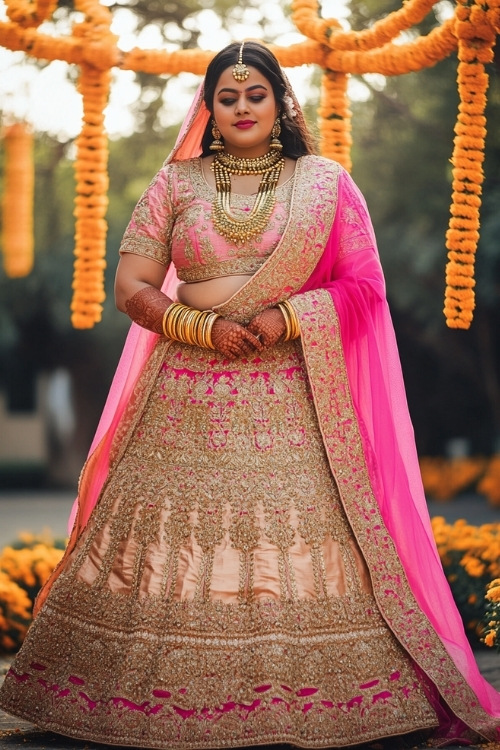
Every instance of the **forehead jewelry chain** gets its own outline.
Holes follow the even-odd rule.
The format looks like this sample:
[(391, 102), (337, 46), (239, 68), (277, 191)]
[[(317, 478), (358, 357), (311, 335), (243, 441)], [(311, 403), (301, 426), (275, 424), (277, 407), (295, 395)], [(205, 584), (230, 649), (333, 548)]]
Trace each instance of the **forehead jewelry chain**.
[(238, 59), (236, 64), (232, 70), (232, 74), (236, 81), (241, 83), (247, 80), (250, 74), (250, 71), (244, 62), (242, 57), (243, 53), (244, 41), (240, 47)]
[[(268, 222), (275, 204), (276, 198), (275, 194), (277, 185), (284, 163), (284, 159), (279, 152), (271, 151), (263, 156), (253, 159), (236, 157), (226, 153), (217, 153), (211, 167), (214, 172), (216, 187), (216, 196), (213, 203), (213, 212), (212, 217), (215, 230), (228, 240), (237, 244), (241, 244), (264, 230)], [(236, 175), (262, 175), (254, 205), (248, 215), (242, 219), (232, 215), (230, 204), (231, 194), (231, 174)]]

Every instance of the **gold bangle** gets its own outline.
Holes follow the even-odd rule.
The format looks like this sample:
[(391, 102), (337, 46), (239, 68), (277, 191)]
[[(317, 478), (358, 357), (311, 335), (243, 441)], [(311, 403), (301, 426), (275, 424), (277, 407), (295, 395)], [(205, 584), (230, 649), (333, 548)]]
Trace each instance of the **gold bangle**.
[(292, 329), (291, 334), (291, 338), (294, 339), (298, 338), (300, 335), (300, 323), (295, 309), (290, 301), (286, 299), (285, 305), (289, 311)]
[(163, 315), (162, 323), (162, 327), (163, 333), (166, 337), (171, 338), (170, 331), (170, 321), (173, 313), (175, 313), (175, 309), (178, 307), (178, 303), (175, 302), (167, 307)]
[(178, 317), (181, 311), (181, 309), (178, 303), (175, 303), (175, 306), (172, 306), (171, 310), (166, 322), (166, 330), (168, 335), (170, 339), (176, 340), (175, 331), (175, 324)]
[(283, 341), (287, 342), (286, 341), (290, 340), (291, 332), (291, 326), (289, 314), (287, 309), (283, 303), (278, 303), (278, 307), (282, 313), (285, 321), (286, 328)]
[(200, 311), (197, 311), (197, 315), (192, 324), (192, 334), (195, 346), (201, 346), (201, 340), (200, 333), (204, 318), (204, 313)]
[(206, 347), (212, 350), (215, 350), (215, 346), (213, 344), (211, 335), (213, 326), (216, 320), (221, 316), (213, 311), (208, 317), (207, 327), (206, 332)]
[(161, 328), (166, 339), (167, 337), (168, 339), (167, 333), (165, 329), (165, 324), (167, 321), (168, 312), (170, 309), (170, 307), (167, 307), (167, 308), (163, 314), (163, 317), (161, 323)]
[(192, 345), (196, 343), (193, 336), (193, 326), (194, 322), (199, 314), (199, 311), (193, 310), (195, 309), (190, 309), (184, 316), (182, 322), (182, 327), (180, 333), (180, 335), (185, 343)]
[(209, 328), (210, 321), (213, 314), (209, 311), (204, 311), (204, 315), (200, 331), (200, 346), (207, 348), (211, 348), (209, 341), (209, 337), (207, 336), (207, 332)]
[(214, 350), (214, 348), (211, 338), (211, 333), (212, 327), (215, 321), (220, 315), (210, 310), (202, 311), (190, 307), (174, 301), (164, 312), (162, 322), (162, 326), (163, 334), (168, 338), (186, 344)]
[(284, 341), (288, 341), (300, 337), (300, 326), (298, 317), (292, 304), (287, 299), (278, 305), (284, 315), (287, 328)]
[(210, 322), (214, 314), (212, 311), (203, 311), (203, 317), (200, 322), (199, 335), (200, 347), (212, 349), (210, 338), (207, 334), (210, 329)]
[(173, 332), (176, 340), (182, 343), (188, 343), (184, 339), (185, 320), (190, 313), (192, 308), (186, 306), (182, 306), (177, 317), (176, 316)]

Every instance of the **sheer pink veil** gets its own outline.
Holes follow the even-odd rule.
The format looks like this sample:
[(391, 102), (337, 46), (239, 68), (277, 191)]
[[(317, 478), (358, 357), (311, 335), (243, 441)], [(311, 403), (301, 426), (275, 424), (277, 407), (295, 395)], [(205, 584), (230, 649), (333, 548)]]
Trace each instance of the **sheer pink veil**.
[[(159, 336), (133, 323), (132, 322), (108, 395), (96, 432), (90, 448), (88, 463), (99, 447), (99, 460), (92, 462), (91, 472), (87, 471), (85, 487), (81, 483), (79, 495), (73, 506), (69, 521), (69, 532), (73, 527), (77, 518), (79, 527), (83, 528), (87, 522), (98, 498), (109, 468), (109, 454), (114, 433), (126, 407), (138, 378)], [(203, 100), (204, 85), (202, 81), (197, 90), (190, 108), (182, 124), (175, 144), (165, 163), (192, 158), (201, 155), (201, 140), (210, 116)], [(170, 297), (174, 299), (178, 281), (175, 268), (172, 263), (167, 271), (161, 290)]]
[(371, 482), (382, 516), (394, 542), (412, 591), (421, 609), (425, 613), (457, 667), (477, 695), (481, 705), (491, 715), (500, 717), (500, 694), (481, 676), (443, 570), (434, 539), (422, 483), (413, 430), (409, 413), (395, 334), (386, 298), (384, 277), (376, 249), (376, 242), (364, 197), (346, 174), (339, 184), (338, 206), (350, 205), (358, 216), (365, 217), (365, 225), (371, 233), (374, 251), (363, 251), (346, 254), (339, 259), (343, 228), (337, 216), (320, 262), (302, 289), (301, 293), (320, 288), (327, 289), (332, 297), (339, 320), (343, 352), (354, 406), (358, 417), (364, 453)]

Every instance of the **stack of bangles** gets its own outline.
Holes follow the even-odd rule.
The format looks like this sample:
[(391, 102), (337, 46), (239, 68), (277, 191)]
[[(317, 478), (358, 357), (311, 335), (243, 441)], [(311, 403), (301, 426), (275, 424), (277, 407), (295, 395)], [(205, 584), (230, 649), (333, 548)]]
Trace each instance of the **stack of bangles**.
[(185, 305), (178, 303), (172, 303), (165, 311), (162, 322), (162, 328), (164, 335), (168, 338), (179, 342), (204, 348), (214, 350), (215, 348), (212, 342), (211, 335), (212, 328), (216, 319), (220, 317), (218, 314), (210, 310), (206, 311), (200, 311)]
[(287, 300), (278, 304), (277, 306), (281, 311), (285, 319), (286, 329), (284, 340), (285, 342), (300, 337), (300, 324), (295, 310), (290, 302)]

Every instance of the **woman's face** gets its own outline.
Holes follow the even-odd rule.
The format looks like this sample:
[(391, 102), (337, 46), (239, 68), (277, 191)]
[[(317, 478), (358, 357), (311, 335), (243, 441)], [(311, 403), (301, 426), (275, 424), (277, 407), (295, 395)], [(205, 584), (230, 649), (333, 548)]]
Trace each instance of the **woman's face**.
[(254, 157), (268, 153), (272, 129), (279, 110), (271, 84), (256, 68), (249, 66), (250, 76), (242, 83), (236, 81), (232, 74), (233, 65), (222, 73), (215, 88), (213, 107), (213, 115), (224, 141), (226, 151), (236, 156)]

